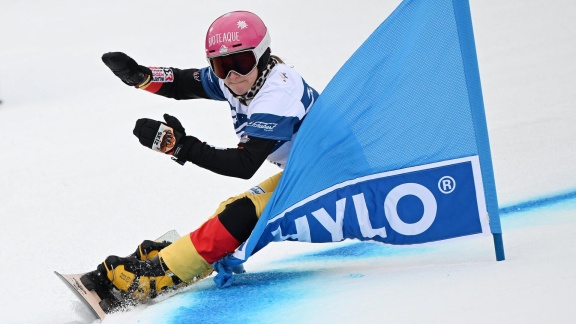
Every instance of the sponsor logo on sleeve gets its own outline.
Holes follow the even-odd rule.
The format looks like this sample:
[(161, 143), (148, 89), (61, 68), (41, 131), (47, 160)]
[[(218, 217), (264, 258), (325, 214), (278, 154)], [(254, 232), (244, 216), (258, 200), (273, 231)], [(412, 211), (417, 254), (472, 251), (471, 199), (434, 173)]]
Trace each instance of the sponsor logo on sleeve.
[(252, 127), (261, 129), (265, 131), (273, 131), (274, 129), (278, 124), (276, 123), (269, 123), (257, 121), (254, 121), (247, 124), (248, 127)]
[(168, 82), (172, 82), (174, 81), (174, 77), (173, 70), (170, 68), (150, 68), (152, 72), (152, 82), (163, 82), (161, 83)]

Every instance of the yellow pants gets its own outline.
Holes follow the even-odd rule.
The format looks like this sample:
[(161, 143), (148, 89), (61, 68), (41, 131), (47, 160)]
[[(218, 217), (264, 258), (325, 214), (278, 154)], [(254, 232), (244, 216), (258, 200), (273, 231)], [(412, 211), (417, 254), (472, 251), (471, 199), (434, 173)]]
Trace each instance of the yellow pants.
[(213, 217), (217, 215), (224, 210), (227, 205), (236, 200), (244, 197), (248, 197), (254, 204), (256, 208), (256, 213), (258, 217), (260, 216), (277, 185), (279, 181), (280, 177), (282, 173), (279, 173), (267, 179), (258, 185), (245, 192), (233, 197), (231, 197), (221, 203), (220, 204), (212, 216)]
[[(183, 236), (167, 247), (160, 251), (159, 255), (171, 271), (182, 280), (187, 282), (191, 282), (208, 275), (212, 272), (213, 268), (197, 251), (191, 239), (193, 232), (188, 235)], [(255, 207), (257, 217), (260, 217), (263, 211), (278, 183), (282, 173), (278, 173), (262, 182), (257, 186), (236, 196), (228, 198), (220, 204), (214, 213), (200, 228), (205, 227), (213, 218), (219, 214), (231, 203), (238, 199), (246, 197), (251, 200)], [(215, 233), (214, 231), (209, 233)]]

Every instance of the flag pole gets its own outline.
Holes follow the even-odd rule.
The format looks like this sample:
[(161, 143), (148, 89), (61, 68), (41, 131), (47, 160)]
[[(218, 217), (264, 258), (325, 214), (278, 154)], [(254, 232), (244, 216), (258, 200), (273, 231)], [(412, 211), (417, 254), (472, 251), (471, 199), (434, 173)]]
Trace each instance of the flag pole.
[(470, 9), (468, 0), (454, 0), (452, 1), (455, 14), (463, 60), (467, 86), (469, 93), (469, 98), (476, 135), (476, 142), (478, 150), (483, 181), (488, 214), (490, 221), (490, 229), (493, 235), (496, 257), (496, 261), (503, 261), (505, 258), (500, 220), (494, 175), (487, 127), (486, 118), (482, 94), (478, 64), (475, 45)]

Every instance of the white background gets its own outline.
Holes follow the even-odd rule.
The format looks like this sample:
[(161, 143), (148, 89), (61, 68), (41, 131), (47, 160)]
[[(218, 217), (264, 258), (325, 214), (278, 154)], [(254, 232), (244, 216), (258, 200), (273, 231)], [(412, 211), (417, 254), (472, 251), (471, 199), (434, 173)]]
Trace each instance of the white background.
[[(400, 1), (249, 1), (131, 1), (0, 0), (0, 131), (0, 243), (0, 323), (47, 323), (82, 322), (88, 320), (73, 297), (51, 271), (74, 273), (92, 269), (109, 254), (130, 254), (142, 239), (154, 237), (172, 228), (185, 235), (203, 222), (223, 199), (239, 193), (278, 171), (267, 164), (249, 181), (223, 177), (188, 164), (183, 168), (162, 155), (143, 148), (131, 133), (135, 120), (142, 117), (159, 119), (166, 112), (179, 117), (189, 133), (215, 146), (233, 146), (238, 142), (231, 126), (228, 104), (201, 100), (179, 102), (126, 87), (101, 63), (100, 56), (107, 51), (124, 51), (143, 65), (183, 67), (204, 67), (204, 34), (212, 20), (228, 11), (242, 9), (257, 12), (268, 25), (272, 38), (272, 50), (304, 75), (306, 81), (320, 91), (354, 51), (389, 14)], [(490, 237), (442, 243), (427, 253), (405, 256), (402, 252), (368, 261), (338, 260), (331, 263), (289, 264), (291, 268), (305, 267), (323, 271), (324, 277), (316, 282), (327, 290), (298, 311), (300, 322), (345, 322), (361, 317), (367, 320), (415, 323), (505, 322), (512, 323), (571, 322), (576, 314), (576, 254), (573, 243), (576, 230), (574, 203), (567, 202), (525, 213), (510, 214), (502, 219), (507, 261), (495, 262)], [(576, 64), (576, 4), (572, 1), (471, 0), (471, 7), (498, 193), (501, 206), (575, 190), (576, 184)], [(281, 243), (267, 248), (248, 265), (254, 272), (273, 268), (273, 260), (329, 246)], [(155, 306), (144, 311), (110, 316), (107, 322), (147, 321)], [(351, 282), (341, 278), (360, 271), (364, 277)]]

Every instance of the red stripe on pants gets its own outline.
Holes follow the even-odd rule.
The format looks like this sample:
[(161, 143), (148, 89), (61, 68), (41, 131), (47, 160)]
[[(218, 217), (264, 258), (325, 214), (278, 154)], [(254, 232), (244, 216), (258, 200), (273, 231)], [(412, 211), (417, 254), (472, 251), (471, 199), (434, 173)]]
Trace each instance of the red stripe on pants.
[(198, 229), (190, 233), (190, 237), (194, 246), (199, 254), (209, 263), (211, 264), (234, 251), (240, 244), (228, 231), (222, 224), (217, 215), (207, 221)]

